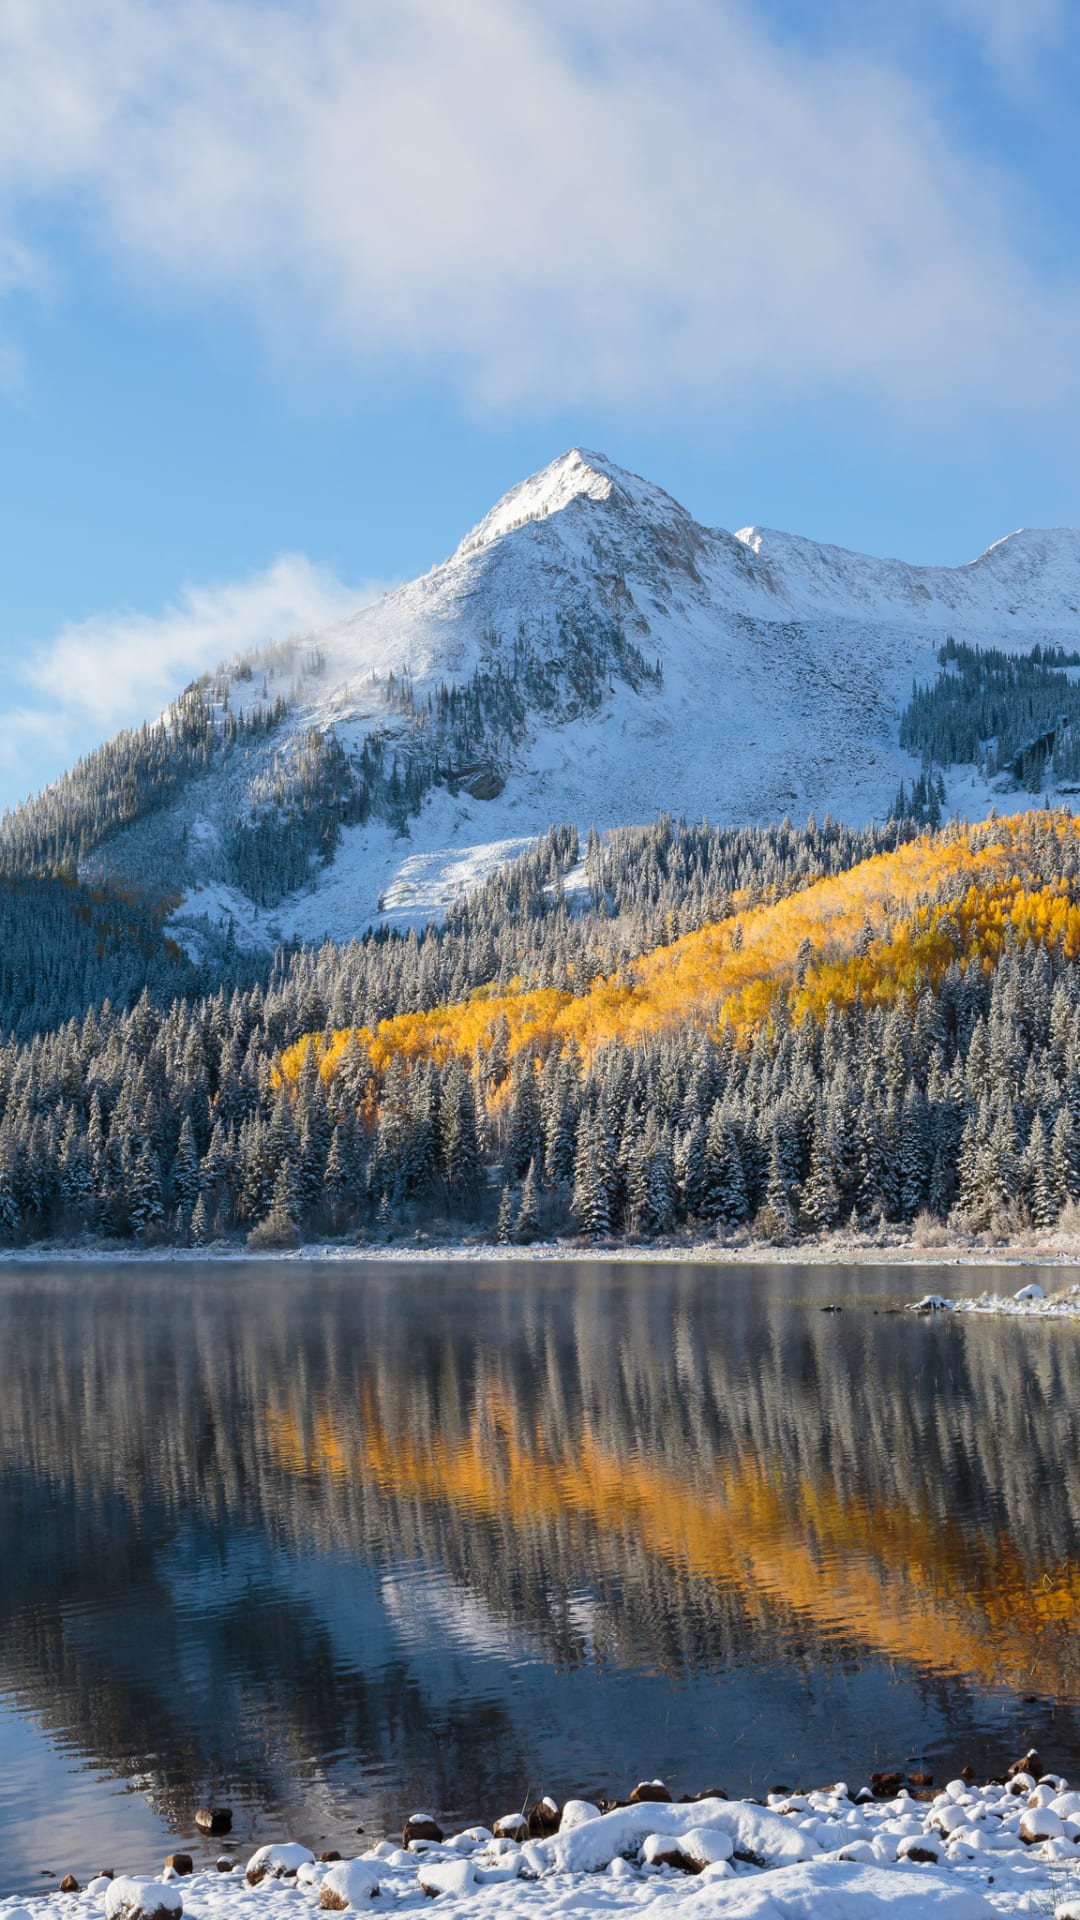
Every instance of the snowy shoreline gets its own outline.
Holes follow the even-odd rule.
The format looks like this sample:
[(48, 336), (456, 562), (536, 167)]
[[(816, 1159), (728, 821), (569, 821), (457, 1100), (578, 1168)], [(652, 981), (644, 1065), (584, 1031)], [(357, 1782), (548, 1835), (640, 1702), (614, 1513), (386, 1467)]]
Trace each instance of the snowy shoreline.
[(764, 1804), (712, 1794), (674, 1804), (666, 1793), (602, 1811), (586, 1801), (541, 1802), (527, 1821), (521, 1813), (444, 1837), (429, 1814), (411, 1815), (401, 1840), (382, 1840), (351, 1861), (316, 1856), (293, 1841), (263, 1846), (246, 1861), (228, 1849), (215, 1866), (192, 1868), (191, 1856), (176, 1852), (158, 1878), (97, 1876), (85, 1887), (0, 1898), (0, 1920), (208, 1920), (250, 1920), (268, 1904), (275, 1920), (299, 1920), (324, 1911), (419, 1912), (434, 1898), (460, 1920), (509, 1920), (512, 1915), (648, 1915), (655, 1920), (686, 1913), (687, 1920), (871, 1920), (880, 1913), (898, 1920), (990, 1920), (999, 1915), (1042, 1914), (1061, 1920), (1080, 1920), (1080, 1798), (1060, 1775), (1026, 1772), (1022, 1761), (1006, 1780), (978, 1787), (959, 1777), (937, 1792), (898, 1785), (901, 1775), (880, 1776), (853, 1794), (845, 1783), (809, 1793), (772, 1793)]
[(403, 1239), (366, 1243), (314, 1242), (284, 1249), (252, 1248), (241, 1242), (216, 1241), (200, 1247), (119, 1243), (49, 1241), (0, 1248), (0, 1266), (30, 1263), (150, 1264), (175, 1262), (200, 1264), (333, 1262), (342, 1264), (425, 1263), (522, 1263), (739, 1266), (750, 1265), (797, 1267), (831, 1266), (994, 1267), (1080, 1269), (1080, 1239), (1050, 1234), (1030, 1241), (995, 1244), (961, 1241), (929, 1246), (916, 1245), (911, 1239), (864, 1238), (843, 1234), (783, 1245), (764, 1242), (660, 1241), (638, 1244), (554, 1240), (519, 1245), (463, 1240)]

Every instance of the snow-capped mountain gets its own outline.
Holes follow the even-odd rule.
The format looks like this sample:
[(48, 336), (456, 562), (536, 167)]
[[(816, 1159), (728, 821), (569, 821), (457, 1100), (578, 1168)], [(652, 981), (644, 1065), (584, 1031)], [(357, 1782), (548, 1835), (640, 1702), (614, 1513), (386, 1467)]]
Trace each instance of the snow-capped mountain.
[[(733, 534), (701, 526), (665, 492), (598, 455), (575, 449), (510, 491), (441, 565), (327, 630), (223, 672), (204, 689), (214, 740), (239, 717), (248, 731), (227, 756), (190, 753), (185, 775), (79, 840), (79, 872), (182, 891), (179, 919), (226, 916), (253, 934), (348, 937), (379, 914), (421, 918), (556, 820), (602, 827), (652, 819), (661, 811), (734, 823), (829, 810), (856, 821), (883, 814), (915, 763), (897, 746), (898, 714), (914, 677), (934, 672), (934, 651), (949, 634), (1007, 648), (1075, 639), (1080, 628), (1080, 532), (1016, 532), (962, 568), (926, 568), (863, 556), (758, 527)], [(297, 843), (298, 870), (285, 857), (298, 818), (325, 825)], [(989, 803), (984, 786), (954, 798), (970, 813)]]

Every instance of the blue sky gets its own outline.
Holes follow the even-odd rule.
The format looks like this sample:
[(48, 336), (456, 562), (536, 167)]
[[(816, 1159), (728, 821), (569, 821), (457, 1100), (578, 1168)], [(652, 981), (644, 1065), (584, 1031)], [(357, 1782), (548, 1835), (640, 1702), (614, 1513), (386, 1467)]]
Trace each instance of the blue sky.
[(317, 622), (444, 556), (504, 489), (572, 444), (595, 447), (663, 484), (704, 520), (728, 526), (759, 522), (913, 560), (962, 562), (1017, 525), (1080, 522), (1076, 113), (1080, 34), (1066, 0), (676, 0), (115, 0), (0, 0), (0, 510), (4, 532), (0, 802), (10, 803), (234, 646)]

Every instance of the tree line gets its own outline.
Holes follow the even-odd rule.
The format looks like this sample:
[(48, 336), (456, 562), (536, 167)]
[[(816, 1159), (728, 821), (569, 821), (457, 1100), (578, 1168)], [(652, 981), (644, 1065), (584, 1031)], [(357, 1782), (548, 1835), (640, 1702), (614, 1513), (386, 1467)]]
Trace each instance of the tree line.
[[(862, 833), (834, 824), (727, 830), (662, 821), (647, 831), (590, 838), (583, 857), (573, 829), (557, 829), (455, 910), (442, 928), (278, 955), (263, 981), (157, 1001), (147, 986), (127, 1009), (105, 1003), (0, 1050), (0, 1229), (10, 1240), (65, 1235), (203, 1244), (223, 1234), (283, 1245), (298, 1236), (376, 1234), (435, 1224), (522, 1241), (544, 1230), (653, 1238), (687, 1228), (721, 1233), (749, 1226), (778, 1243), (854, 1220), (910, 1223), (921, 1213), (987, 1226), (1006, 1221), (1051, 1225), (1080, 1194), (1080, 972), (1063, 937), (1004, 938), (992, 952), (971, 938), (957, 904), (949, 963), (885, 1005), (861, 994), (798, 1019), (783, 993), (751, 1032), (696, 1018), (632, 1038), (615, 1035), (584, 1057), (576, 1045), (512, 1048), (504, 1016), (494, 1019), (471, 1055), (392, 1056), (378, 1069), (358, 1029), (480, 989), (557, 980), (579, 994), (678, 932), (677, 919), (784, 897), (905, 843), (906, 822)], [(1016, 858), (1034, 873), (1067, 871), (1065, 893), (1080, 898), (1076, 832), (1055, 816), (1032, 815), (1016, 834)], [(282, 1053), (309, 1036), (294, 1083), (281, 1072)], [(331, 1035), (356, 1028), (327, 1075), (321, 1066)], [(817, 959), (799, 954), (794, 978), (805, 980)]]

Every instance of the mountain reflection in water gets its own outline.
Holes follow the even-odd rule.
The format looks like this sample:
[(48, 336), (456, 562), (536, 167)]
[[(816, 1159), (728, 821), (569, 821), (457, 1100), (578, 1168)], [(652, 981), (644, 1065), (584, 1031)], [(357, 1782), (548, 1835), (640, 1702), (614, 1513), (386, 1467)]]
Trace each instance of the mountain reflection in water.
[(110, 1781), (139, 1787), (135, 1841), (151, 1863), (163, 1833), (191, 1836), (193, 1811), (208, 1794), (232, 1800), (239, 1834), (292, 1832), (331, 1845), (397, 1823), (414, 1801), (487, 1819), (538, 1792), (617, 1790), (658, 1771), (678, 1790), (713, 1784), (744, 1790), (848, 1778), (917, 1753), (936, 1770), (968, 1760), (988, 1770), (1034, 1739), (1066, 1769), (1080, 1759), (1078, 1330), (1062, 1325), (920, 1320), (879, 1309), (926, 1288), (918, 1271), (505, 1265), (5, 1269), (0, 1288), (0, 1893), (30, 1883), (73, 1772), (98, 1778), (68, 1844), (97, 1855), (124, 1831)]

